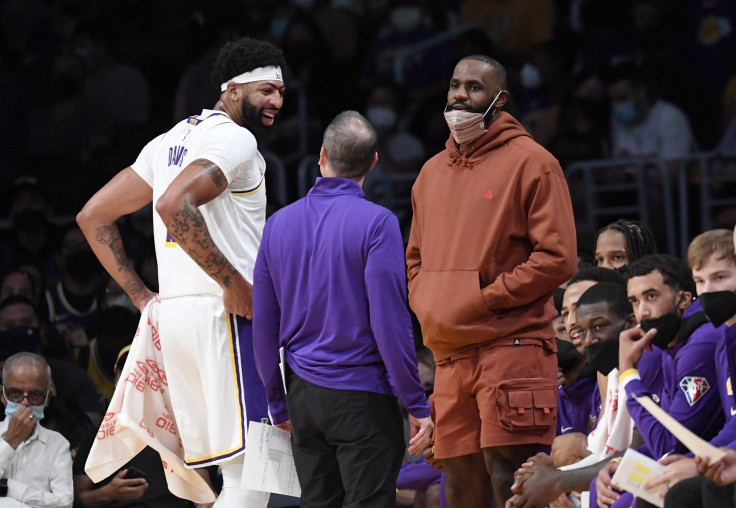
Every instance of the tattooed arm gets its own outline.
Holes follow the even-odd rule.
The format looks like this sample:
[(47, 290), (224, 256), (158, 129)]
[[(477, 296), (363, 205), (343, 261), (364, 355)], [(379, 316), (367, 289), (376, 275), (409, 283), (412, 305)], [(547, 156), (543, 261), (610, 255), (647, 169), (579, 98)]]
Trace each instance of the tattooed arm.
[(88, 201), (77, 216), (77, 221), (93, 251), (112, 278), (123, 288), (137, 307), (142, 310), (148, 301), (154, 294), (144, 283), (135, 271), (132, 263), (127, 256), (115, 221), (122, 216), (134, 212), (152, 201), (152, 190), (148, 184), (129, 167), (114, 177)]
[(227, 189), (227, 182), (223, 172), (213, 163), (204, 159), (197, 159), (188, 165), (171, 184), (156, 203), (156, 209), (170, 233), (182, 249), (211, 277), (222, 287), (225, 311), (251, 319), (252, 299), (252, 287), (230, 262), (214, 243), (203, 217), (198, 207), (210, 201)]

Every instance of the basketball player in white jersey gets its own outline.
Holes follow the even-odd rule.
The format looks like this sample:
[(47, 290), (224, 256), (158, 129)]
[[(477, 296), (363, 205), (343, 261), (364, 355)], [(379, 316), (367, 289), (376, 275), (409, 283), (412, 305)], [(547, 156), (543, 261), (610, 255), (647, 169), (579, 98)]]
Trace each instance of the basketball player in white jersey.
[(124, 169), (91, 198), (76, 219), (101, 263), (141, 310), (155, 294), (145, 286), (126, 255), (115, 220), (152, 202), (156, 211), (153, 217), (160, 290), (159, 332), (173, 410), (185, 451), (185, 461), (191, 468), (219, 464), (223, 473), (223, 488), (214, 507), (266, 507), (269, 495), (240, 488), (247, 422), (268, 419), (265, 396), (253, 359), (251, 322), (253, 269), (265, 219), (265, 163), (257, 148), (255, 134), (272, 127), (283, 103), (284, 85), (281, 72), (284, 61), (282, 51), (269, 43), (246, 38), (224, 45), (215, 63), (212, 75), (222, 92), (214, 108), (188, 118), (147, 144), (133, 165)]

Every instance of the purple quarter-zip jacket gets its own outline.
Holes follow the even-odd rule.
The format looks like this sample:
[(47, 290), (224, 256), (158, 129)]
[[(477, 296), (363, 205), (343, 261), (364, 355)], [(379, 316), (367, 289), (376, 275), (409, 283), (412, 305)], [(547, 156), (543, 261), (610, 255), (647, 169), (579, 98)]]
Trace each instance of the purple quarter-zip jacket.
[(281, 423), (289, 418), (279, 368), (278, 348), (283, 347), (286, 361), (297, 376), (317, 386), (340, 390), (357, 390), (389, 395), (397, 395), (410, 413), (417, 418), (430, 416), (430, 410), (423, 388), (419, 381), (410, 316), (407, 308), (404, 251), (398, 220), (390, 211), (367, 200), (359, 184), (352, 180), (338, 177), (319, 178), (307, 196), (278, 211), (267, 221), (255, 266), (253, 297), (254, 349), (257, 369), (265, 386), (273, 423)]

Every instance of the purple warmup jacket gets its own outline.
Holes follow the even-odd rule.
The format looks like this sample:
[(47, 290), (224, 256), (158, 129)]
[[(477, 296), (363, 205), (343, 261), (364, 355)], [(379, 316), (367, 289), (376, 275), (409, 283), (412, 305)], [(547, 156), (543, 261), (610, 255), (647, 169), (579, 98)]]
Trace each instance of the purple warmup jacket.
[(732, 381), (736, 378), (734, 370), (736, 366), (736, 326), (729, 327), (723, 325), (718, 328), (719, 336), (716, 352), (716, 365), (722, 410), (723, 410), (726, 422), (719, 434), (710, 441), (714, 446), (727, 446), (736, 449), (736, 403), (733, 393)]
[(568, 385), (563, 385), (558, 391), (557, 435), (578, 432), (587, 435), (595, 427), (601, 407), (601, 400), (596, 375), (590, 377), (579, 379)]
[[(686, 427), (707, 440), (713, 438), (724, 425), (716, 373), (715, 351), (718, 338), (718, 333), (711, 323), (705, 323), (696, 329), (687, 340), (663, 352), (662, 356), (664, 379), (664, 389), (661, 397), (660, 406)], [(654, 458), (658, 458), (669, 452), (686, 453), (686, 448), (647, 411), (632, 397), (636, 396), (651, 396), (651, 391), (634, 370), (622, 374), (622, 383), (627, 395), (627, 407), (637, 427)], [(697, 300), (684, 312), (683, 319), (703, 310)]]
[(281, 423), (289, 418), (279, 369), (279, 348), (283, 346), (286, 362), (297, 376), (317, 386), (340, 390), (356, 390), (398, 396), (411, 415), (419, 418), (430, 416), (429, 406), (418, 376), (411, 322), (406, 303), (406, 282), (403, 243), (397, 217), (388, 210), (365, 199), (361, 186), (349, 178), (319, 178), (307, 196), (278, 211), (267, 221), (254, 270), (253, 309), (253, 336), (257, 370), (265, 386), (273, 424)]

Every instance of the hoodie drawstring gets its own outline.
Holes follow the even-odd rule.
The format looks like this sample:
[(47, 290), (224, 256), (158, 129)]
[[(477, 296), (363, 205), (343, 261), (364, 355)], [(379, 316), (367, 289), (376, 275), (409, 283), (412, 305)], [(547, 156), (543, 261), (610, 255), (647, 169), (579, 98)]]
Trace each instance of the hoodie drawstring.
[[(454, 148), (450, 155), (450, 162), (447, 163), (448, 166), (453, 166), (451, 165), (457, 164), (465, 167), (472, 168), (472, 164), (467, 160), (467, 155), (463, 149)], [(472, 147), (471, 149), (467, 151), (472, 151)], [(460, 161), (458, 164), (458, 160)]]

